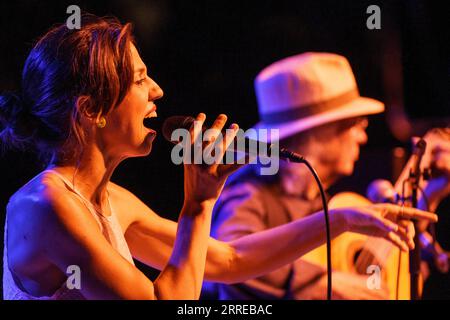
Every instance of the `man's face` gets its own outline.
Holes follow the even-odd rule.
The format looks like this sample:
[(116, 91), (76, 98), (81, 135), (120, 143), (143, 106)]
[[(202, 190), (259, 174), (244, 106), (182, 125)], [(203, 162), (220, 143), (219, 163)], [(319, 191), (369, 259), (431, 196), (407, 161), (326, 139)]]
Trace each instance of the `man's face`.
[(368, 125), (368, 119), (365, 117), (358, 117), (339, 121), (330, 125), (330, 129), (320, 140), (321, 145), (320, 149), (319, 161), (323, 164), (329, 166), (331, 172), (337, 176), (348, 176), (352, 174), (354, 170), (354, 163), (359, 159), (360, 145), (367, 143), (368, 138), (365, 131)]
[(327, 146), (327, 151), (325, 157), (328, 157), (334, 165), (334, 173), (337, 175), (348, 176), (352, 174), (355, 166), (355, 163), (359, 157), (360, 146), (367, 143), (368, 138), (366, 132), (368, 121), (366, 117), (362, 118), (356, 118), (339, 121), (335, 124), (336, 130), (334, 135), (328, 139)]

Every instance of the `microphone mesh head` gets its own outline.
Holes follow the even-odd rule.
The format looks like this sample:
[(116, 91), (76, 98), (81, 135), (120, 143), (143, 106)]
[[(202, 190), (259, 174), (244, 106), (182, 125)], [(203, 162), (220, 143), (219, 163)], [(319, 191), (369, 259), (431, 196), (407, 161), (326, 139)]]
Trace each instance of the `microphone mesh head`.
[(368, 199), (374, 203), (395, 203), (396, 196), (396, 192), (391, 182), (387, 180), (381, 179), (377, 179), (372, 182), (368, 187), (367, 191), (367, 195)]
[(172, 132), (176, 130), (181, 128), (183, 129), (190, 130), (195, 120), (195, 118), (188, 116), (171, 116), (164, 121), (162, 128), (162, 132), (165, 139), (171, 142), (179, 142), (177, 141), (172, 141), (171, 136), (172, 136)]

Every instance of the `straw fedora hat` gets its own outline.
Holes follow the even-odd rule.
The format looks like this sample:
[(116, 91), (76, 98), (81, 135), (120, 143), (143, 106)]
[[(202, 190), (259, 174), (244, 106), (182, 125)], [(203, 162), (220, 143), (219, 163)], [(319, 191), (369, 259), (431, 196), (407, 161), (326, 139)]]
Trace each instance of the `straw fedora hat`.
[[(269, 129), (279, 129), (279, 140), (317, 126), (343, 119), (384, 112), (384, 104), (377, 100), (360, 96), (354, 75), (347, 59), (337, 54), (308, 52), (283, 59), (268, 66), (259, 73), (255, 80), (255, 88), (258, 104), (260, 122), (252, 128), (257, 129)], [(262, 140), (266, 139), (259, 137), (251, 137), (255, 133), (250, 133), (248, 137)], [(269, 136), (267, 140), (273, 139)]]

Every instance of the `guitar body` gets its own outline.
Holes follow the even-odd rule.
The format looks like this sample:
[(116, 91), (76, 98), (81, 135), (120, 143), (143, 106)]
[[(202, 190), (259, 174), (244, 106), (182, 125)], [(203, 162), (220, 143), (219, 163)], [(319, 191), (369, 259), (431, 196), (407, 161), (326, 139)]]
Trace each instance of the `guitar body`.
[[(356, 273), (364, 275), (371, 276), (373, 272), (366, 269), (372, 264), (380, 268), (382, 285), (389, 290), (389, 299), (395, 300), (396, 299), (406, 300), (410, 298), (409, 257), (408, 253), (402, 252), (397, 248), (393, 246), (386, 240), (367, 236), (350, 232), (346, 232), (332, 240), (331, 245), (332, 266), (334, 270), (350, 273)], [(329, 201), (329, 208), (334, 208), (356, 206), (366, 206), (371, 204), (369, 200), (360, 195), (350, 192), (338, 193)], [(301, 258), (313, 263), (326, 267), (326, 245), (322, 245)], [(397, 275), (398, 277), (398, 292), (397, 289)], [(366, 260), (366, 263), (360, 263)]]

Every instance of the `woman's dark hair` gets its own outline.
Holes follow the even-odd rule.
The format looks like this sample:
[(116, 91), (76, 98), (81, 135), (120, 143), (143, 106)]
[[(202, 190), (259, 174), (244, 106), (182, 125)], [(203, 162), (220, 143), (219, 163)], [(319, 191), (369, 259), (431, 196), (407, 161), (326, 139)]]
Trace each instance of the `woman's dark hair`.
[(80, 113), (96, 116), (105, 115), (123, 100), (133, 81), (133, 68), (130, 47), (133, 42), (130, 23), (123, 25), (115, 18), (110, 17), (102, 18), (89, 14), (83, 14), (81, 21), (81, 29), (70, 30), (65, 24), (53, 27), (37, 41), (26, 60), (22, 75), (21, 88), (20, 93), (5, 93), (0, 96), (0, 141), (2, 148), (15, 147), (21, 149), (35, 149), (41, 157), (47, 161), (52, 157), (53, 161), (60, 162), (74, 159), (81, 151), (86, 140), (80, 125)]

